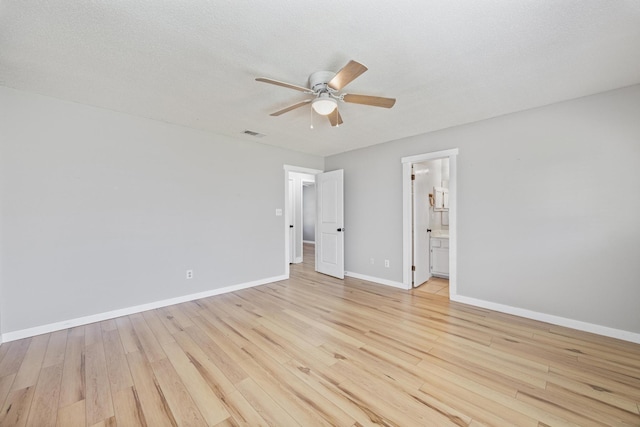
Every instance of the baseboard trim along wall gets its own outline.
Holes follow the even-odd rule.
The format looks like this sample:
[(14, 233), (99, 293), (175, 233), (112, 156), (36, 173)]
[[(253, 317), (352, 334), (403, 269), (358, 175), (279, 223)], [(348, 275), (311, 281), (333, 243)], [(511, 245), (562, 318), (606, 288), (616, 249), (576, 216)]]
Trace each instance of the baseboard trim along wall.
[(567, 318), (510, 306), (479, 299), (457, 295), (451, 295), (450, 300), (495, 311), (518, 316), (578, 330), (640, 344), (640, 334), (599, 325)]
[(398, 282), (380, 278), (374, 277), (352, 272), (345, 271), (345, 276), (368, 281), (384, 285), (402, 289), (406, 290), (408, 289), (402, 282)]
[(233, 285), (193, 294), (186, 295), (149, 303), (82, 317), (68, 320), (10, 332), (5, 333), (0, 336), (0, 342), (4, 343), (56, 331), (106, 320), (137, 313), (154, 309), (217, 295), (289, 279), (286, 275), (281, 275), (240, 284)]

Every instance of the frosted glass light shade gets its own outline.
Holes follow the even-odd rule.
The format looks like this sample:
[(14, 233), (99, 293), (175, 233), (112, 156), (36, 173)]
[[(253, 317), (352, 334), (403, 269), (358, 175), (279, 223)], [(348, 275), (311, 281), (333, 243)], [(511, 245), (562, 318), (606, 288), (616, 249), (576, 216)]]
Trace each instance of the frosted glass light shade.
[(312, 107), (318, 114), (323, 115), (328, 115), (332, 113), (337, 107), (337, 102), (335, 99), (328, 97), (328, 95), (321, 96), (312, 101)]

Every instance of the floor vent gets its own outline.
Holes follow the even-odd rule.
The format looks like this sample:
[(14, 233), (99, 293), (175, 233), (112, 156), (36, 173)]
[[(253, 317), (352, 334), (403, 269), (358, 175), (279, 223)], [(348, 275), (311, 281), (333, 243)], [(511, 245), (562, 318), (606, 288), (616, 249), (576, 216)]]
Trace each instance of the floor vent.
[(253, 131), (249, 130), (245, 130), (243, 133), (247, 135), (253, 136), (259, 138), (261, 138), (265, 136), (266, 135)]

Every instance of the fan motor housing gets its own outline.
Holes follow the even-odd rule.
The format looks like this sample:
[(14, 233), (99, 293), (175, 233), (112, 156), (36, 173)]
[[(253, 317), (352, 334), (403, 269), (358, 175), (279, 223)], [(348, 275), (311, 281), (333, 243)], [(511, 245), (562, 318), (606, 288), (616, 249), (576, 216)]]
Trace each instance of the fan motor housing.
[(328, 83), (337, 73), (330, 71), (319, 71), (310, 75), (309, 80), (309, 86), (312, 91), (317, 92), (322, 91), (322, 89), (326, 89)]

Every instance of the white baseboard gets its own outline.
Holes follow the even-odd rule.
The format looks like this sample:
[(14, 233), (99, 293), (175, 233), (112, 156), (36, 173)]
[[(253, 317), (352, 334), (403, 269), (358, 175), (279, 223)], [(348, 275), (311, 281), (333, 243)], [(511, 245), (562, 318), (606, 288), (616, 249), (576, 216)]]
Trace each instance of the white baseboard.
[(303, 240), (303, 243), (315, 245), (315, 241), (311, 241)]
[(574, 329), (636, 343), (640, 343), (640, 334), (576, 320), (548, 314), (510, 306), (474, 298), (457, 295), (450, 295), (450, 300), (500, 312), (514, 315)]
[(130, 307), (68, 320), (5, 333), (0, 336), (0, 342), (7, 342), (74, 327), (137, 313), (203, 298), (236, 291), (288, 279), (287, 275), (281, 275), (249, 282), (182, 296)]
[(349, 277), (355, 278), (372, 282), (397, 288), (404, 289), (408, 289), (402, 282), (398, 282), (380, 278), (369, 276), (357, 273), (345, 271), (345, 275)]

